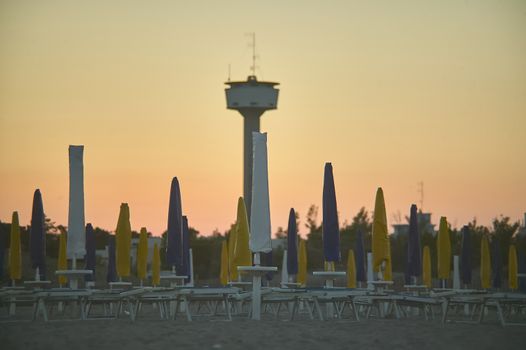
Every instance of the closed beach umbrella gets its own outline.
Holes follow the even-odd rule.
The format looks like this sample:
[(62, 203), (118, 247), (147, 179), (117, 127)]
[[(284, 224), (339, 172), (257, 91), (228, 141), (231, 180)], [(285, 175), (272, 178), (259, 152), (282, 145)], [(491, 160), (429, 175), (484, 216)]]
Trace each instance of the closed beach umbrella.
[(392, 266), (391, 251), (390, 240), (388, 236), (388, 257), (386, 261), (386, 265), (384, 275), (384, 280), (387, 281), (392, 281)]
[(254, 253), (267, 253), (272, 251), (271, 240), (271, 227), (270, 214), (269, 195), (268, 172), (267, 137), (267, 133), (252, 132), (253, 144), (253, 168), (252, 191), (252, 198), (250, 220), (250, 233), (249, 248)]
[(147, 269), (148, 247), (148, 236), (146, 228), (142, 227), (140, 231), (139, 240), (137, 251), (137, 275), (141, 283), (147, 276)]
[(347, 288), (356, 288), (356, 267), (354, 253), (352, 249), (350, 249), (348, 254), (347, 269)]
[(183, 268), (182, 263), (183, 262), (182, 251), (183, 220), (182, 217), (182, 202), (179, 183), (176, 176), (172, 180), (170, 194), (168, 219), (167, 242), (166, 255), (167, 265), (175, 269), (177, 274), (181, 274)]
[(160, 268), (161, 264), (160, 257), (159, 247), (157, 243), (154, 244), (154, 245), (152, 261), (152, 286), (156, 286), (160, 285)]
[(499, 239), (497, 237), (493, 237), (491, 243), (491, 247), (492, 277), (492, 284), (493, 288), (501, 288), (502, 284), (502, 256), (501, 252)]
[(107, 238), (109, 239), (108, 244), (108, 259), (107, 282), (115, 282), (117, 277), (116, 265), (115, 236), (111, 235)]
[[(66, 270), (68, 269), (66, 248), (67, 242), (67, 237), (65, 232), (62, 232), (59, 237), (59, 244), (58, 265), (58, 270)], [(58, 278), (59, 285), (63, 285), (67, 283), (67, 277), (60, 275)]]
[[(69, 196), (68, 228), (67, 245), (67, 257), (74, 260), (84, 258), (86, 253), (85, 248), (85, 227), (83, 173), (83, 152), (84, 146), (69, 146), (69, 173), (70, 177)], [(73, 268), (76, 267), (74, 262)]]
[(481, 260), (480, 267), (481, 289), (489, 289), (491, 285), (491, 267), (490, 252), (488, 240), (487, 236), (483, 236), (481, 242)]
[(299, 242), (298, 267), (297, 282), (298, 283), (303, 286), (306, 285), (307, 275), (307, 253), (306, 244), (305, 240), (301, 239), (300, 238)]
[(4, 232), (1, 226), (0, 227), (0, 281), (2, 281), (4, 277), (3, 278), (4, 270), (5, 248), (5, 242), (6, 238), (4, 234)]
[(116, 243), (116, 252), (117, 274), (121, 278), (130, 276), (130, 260), (131, 238), (131, 234), (130, 215), (129, 208), (127, 203), (122, 203), (120, 209), (119, 217), (115, 235)]
[(180, 274), (189, 277), (185, 280), (190, 281), (190, 257), (189, 234), (189, 228), (187, 216), (183, 216), (182, 247), (182, 269)]
[(84, 276), (86, 281), (92, 281), (95, 279), (96, 261), (96, 243), (95, 234), (91, 223), (88, 223), (85, 228), (86, 238), (86, 243), (85, 270), (90, 270), (94, 273)]
[(409, 231), (408, 246), (408, 270), (409, 276), (414, 277), (419, 277), (421, 273), (422, 269), (421, 258), (421, 252), (420, 235), (418, 227), (417, 206), (413, 204), (410, 209)]
[(431, 288), (432, 286), (432, 280), (431, 261), (430, 250), (428, 246), (425, 246), (423, 250), (423, 267), (422, 274), (423, 284), (428, 287), (426, 288)]
[(518, 270), (517, 255), (515, 245), (510, 245), (509, 249), (508, 262), (508, 275), (509, 289), (514, 290), (518, 289), (518, 279), (517, 274)]
[(20, 230), (19, 223), (18, 212), (14, 211), (12, 217), (10, 235), (9, 263), (9, 276), (12, 281), (16, 280), (21, 279), (21, 249)]
[(438, 267), (438, 278), (443, 280), (447, 280), (450, 276), (451, 264), (451, 245), (449, 235), (449, 231), (446, 217), (441, 217), (440, 222), (438, 235), (437, 239)]
[(387, 261), (389, 258), (389, 251), (388, 249), (389, 245), (387, 221), (384, 197), (382, 188), (378, 188), (376, 195), (372, 232), (372, 244), (373, 266), (373, 271), (378, 272), (382, 263)]
[(287, 235), (287, 270), (289, 275), (296, 275), (298, 272), (298, 267), (297, 236), (297, 232), (296, 217), (295, 212), (293, 208), (291, 208), (289, 213), (289, 217)]
[(238, 201), (237, 220), (237, 227), (236, 240), (234, 248), (234, 264), (233, 268), (236, 272), (235, 276), (237, 277), (237, 266), (251, 266), (252, 264), (251, 254), (249, 248), (249, 238), (248, 219), (245, 205), (244, 201), (241, 196)]
[(228, 261), (228, 253), (227, 242), (223, 240), (221, 247), (221, 256), (220, 277), (220, 284), (224, 286), (228, 285), (228, 268), (229, 270)]
[[(238, 280), (237, 279), (238, 274), (237, 269), (234, 264), (234, 255), (236, 242), (237, 232), (237, 220), (236, 222), (231, 229), (230, 232), (228, 239), (228, 262), (229, 280), (232, 281)], [(239, 202), (238, 205), (239, 207)]]
[[(526, 274), (526, 254), (522, 251), (519, 250), (517, 253), (518, 263), (518, 273), (521, 274)], [(526, 278), (521, 278), (519, 281), (519, 290), (522, 292), (526, 292)]]
[(361, 229), (358, 229), (357, 237), (356, 237), (354, 250), (355, 252), (356, 276), (356, 280), (359, 282), (366, 282), (367, 278), (366, 273), (366, 263), (365, 259), (366, 259), (364, 244), (363, 233)]
[(472, 275), (471, 266), (471, 241), (469, 227), (467, 226), (463, 226), (462, 231), (461, 254), (461, 276), (460, 276), (463, 284), (471, 284)]
[(323, 196), (322, 200), (323, 208), (323, 218), (322, 227), (323, 243), (324, 261), (329, 263), (331, 270), (334, 270), (334, 262), (340, 261), (339, 243), (339, 228), (337, 206), (334, 181), (332, 163), (326, 163), (324, 169)]
[(46, 267), (45, 258), (46, 245), (45, 238), (45, 218), (41, 193), (38, 188), (34, 193), (31, 222), (30, 237), (30, 255), (33, 269), (39, 269), (40, 278), (45, 280), (45, 265)]

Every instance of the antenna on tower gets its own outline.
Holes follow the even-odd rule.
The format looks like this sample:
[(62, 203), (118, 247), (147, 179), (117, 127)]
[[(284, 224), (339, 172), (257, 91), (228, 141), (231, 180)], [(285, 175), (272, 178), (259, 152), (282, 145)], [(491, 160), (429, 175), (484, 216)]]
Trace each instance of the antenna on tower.
[(417, 191), (420, 195), (420, 211), (424, 212), (423, 211), (424, 195), (424, 185), (423, 181), (419, 181), (421, 182), (418, 182), (418, 189)]
[(256, 75), (256, 67), (257, 69), (256, 62), (257, 57), (256, 52), (256, 36), (255, 32), (251, 32), (253, 33), (248, 33), (246, 34), (251, 36), (251, 38), (252, 42), (248, 46), (252, 48), (252, 64), (250, 67), (252, 77)]

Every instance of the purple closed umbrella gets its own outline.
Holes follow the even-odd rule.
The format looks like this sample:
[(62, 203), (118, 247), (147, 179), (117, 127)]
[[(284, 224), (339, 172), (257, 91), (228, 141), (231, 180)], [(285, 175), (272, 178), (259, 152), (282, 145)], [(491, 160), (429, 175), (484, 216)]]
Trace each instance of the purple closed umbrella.
[(30, 255), (33, 269), (39, 268), (40, 279), (45, 280), (45, 251), (46, 247), (45, 236), (45, 218), (41, 193), (38, 188), (34, 193), (31, 221), (30, 238)]
[(110, 234), (109, 238), (108, 247), (108, 263), (107, 278), (107, 282), (115, 282), (117, 278), (116, 263), (115, 241), (115, 236)]
[(421, 251), (420, 236), (418, 228), (417, 206), (413, 204), (410, 209), (409, 231), (408, 246), (408, 275), (411, 277), (420, 277), (422, 269), (421, 256)]
[(1, 226), (0, 227), (0, 281), (4, 280), (3, 279), (4, 267), (5, 245), (5, 236)]
[(466, 224), (461, 230), (462, 234), (461, 251), (460, 262), (461, 266), (460, 277), (463, 284), (471, 284), (472, 277), (471, 260), (471, 240), (469, 228)]
[(289, 217), (287, 235), (287, 270), (289, 275), (296, 275), (298, 272), (298, 263), (297, 240), (297, 234), (298, 236), (296, 221), (296, 217), (295, 212), (293, 208), (291, 208), (289, 213)]
[(169, 203), (168, 224), (167, 238), (166, 259), (167, 265), (175, 269), (177, 274), (182, 274), (183, 266), (183, 249), (182, 245), (183, 233), (182, 204), (180, 189), (179, 183), (177, 177), (174, 177), (171, 184), (170, 196)]
[(367, 279), (366, 274), (366, 265), (365, 258), (366, 260), (365, 253), (363, 233), (361, 229), (358, 229), (357, 236), (355, 241), (355, 245), (354, 249), (355, 253), (356, 275), (356, 280), (359, 282), (366, 282)]
[(94, 281), (96, 262), (96, 247), (95, 236), (93, 228), (90, 222), (86, 225), (85, 232), (86, 235), (85, 244), (86, 253), (85, 258), (85, 269), (94, 271), (92, 275), (85, 275), (85, 281)]
[(180, 274), (188, 276), (186, 280), (187, 282), (190, 281), (190, 255), (189, 248), (190, 250), (189, 243), (189, 228), (187, 216), (183, 216), (182, 219), (183, 219), (182, 244), (182, 269)]
[(491, 244), (491, 258), (492, 270), (492, 286), (495, 288), (502, 288), (502, 271), (503, 265), (502, 260), (502, 256), (500, 247), (500, 243), (497, 237), (493, 237)]
[[(523, 251), (518, 251), (518, 273), (521, 274), (526, 274), (526, 255)], [(519, 291), (526, 293), (526, 278), (519, 278)]]
[(322, 225), (323, 241), (324, 258), (326, 262), (336, 262), (340, 260), (339, 243), (339, 229), (337, 207), (334, 182), (332, 164), (326, 162), (324, 170), (323, 201), (323, 221)]

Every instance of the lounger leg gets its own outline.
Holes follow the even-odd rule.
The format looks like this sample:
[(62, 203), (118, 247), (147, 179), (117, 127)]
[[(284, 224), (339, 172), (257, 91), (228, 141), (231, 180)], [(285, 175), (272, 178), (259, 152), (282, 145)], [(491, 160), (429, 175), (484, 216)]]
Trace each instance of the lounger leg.
[(324, 320), (322, 310), (321, 312), (321, 308), (316, 297), (314, 297), (314, 305), (318, 313), (319, 319), (320, 317), (320, 321), (322, 321)]
[(303, 300), (305, 301), (302, 301), (306, 307), (309, 315), (310, 320), (314, 320), (314, 318), (311, 306), (310, 305), (309, 301)]
[(442, 305), (442, 314), (443, 312), (442, 319), (442, 323), (443, 325), (446, 321), (448, 311), (449, 307), (449, 300), (447, 299)]
[(505, 327), (506, 325), (506, 324), (502, 308), (499, 301), (497, 299), (496, 304), (498, 317), (499, 317), (502, 327)]

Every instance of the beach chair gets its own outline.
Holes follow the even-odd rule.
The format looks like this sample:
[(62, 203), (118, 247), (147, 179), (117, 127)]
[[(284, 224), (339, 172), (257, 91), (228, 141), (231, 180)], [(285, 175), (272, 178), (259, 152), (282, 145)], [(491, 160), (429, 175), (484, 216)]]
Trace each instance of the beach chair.
[(34, 292), (35, 299), (33, 305), (33, 320), (36, 320), (40, 314), (41, 314), (45, 322), (49, 321), (51, 315), (54, 307), (61, 303), (65, 305), (71, 305), (74, 314), (78, 311), (80, 320), (86, 319), (85, 308), (86, 301), (92, 291), (88, 290), (64, 288), (56, 288), (47, 290)]
[[(481, 323), (484, 319), (487, 310), (495, 309), (496, 311), (497, 317), (502, 327), (511, 326), (526, 326), (526, 317), (524, 312), (526, 311), (526, 294), (522, 293), (492, 293), (484, 296), (484, 301), (482, 304), (481, 311), (479, 317), (478, 323)], [(521, 319), (522, 315), (522, 322), (517, 322), (517, 320), (511, 321), (512, 317)]]
[[(108, 290), (89, 290), (90, 292), (86, 300), (86, 309), (85, 314), (86, 319), (98, 319), (119, 318), (123, 313), (129, 316), (132, 321), (135, 321), (137, 306), (136, 306), (138, 298), (143, 294), (147, 292), (147, 289), (143, 288), (137, 288), (133, 289), (128, 289), (120, 290), (116, 289)], [(99, 315), (94, 317), (90, 317), (93, 307), (97, 305), (103, 306), (103, 315)], [(116, 304), (115, 313), (113, 310)]]

